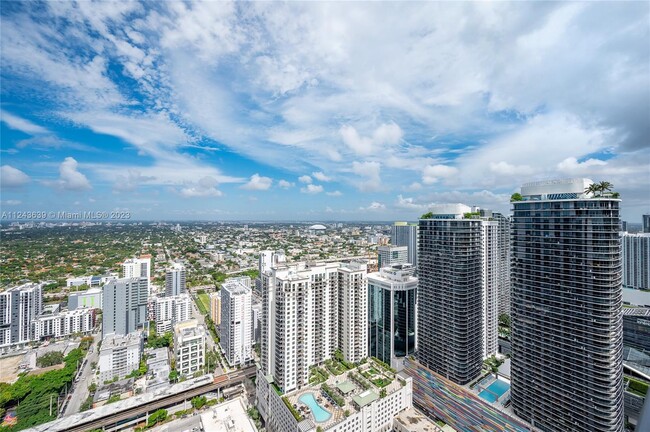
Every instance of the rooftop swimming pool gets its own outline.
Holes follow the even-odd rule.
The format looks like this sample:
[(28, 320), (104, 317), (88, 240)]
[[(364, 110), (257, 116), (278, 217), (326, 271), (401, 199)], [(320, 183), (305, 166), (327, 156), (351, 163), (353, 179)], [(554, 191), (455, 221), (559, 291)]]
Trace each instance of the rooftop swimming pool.
[(301, 395), (298, 400), (308, 406), (312, 412), (314, 416), (316, 422), (324, 422), (328, 421), (331, 417), (331, 413), (324, 408), (317, 402), (312, 393), (306, 393)]
[(510, 386), (508, 382), (498, 379), (492, 383), (485, 389), (479, 393), (479, 396), (490, 403), (494, 402), (509, 390)]

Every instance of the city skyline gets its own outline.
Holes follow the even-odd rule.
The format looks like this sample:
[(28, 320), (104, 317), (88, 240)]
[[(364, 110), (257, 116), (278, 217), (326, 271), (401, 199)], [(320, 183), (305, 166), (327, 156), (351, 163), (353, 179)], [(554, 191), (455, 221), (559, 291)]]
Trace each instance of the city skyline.
[(1, 135), (3, 211), (127, 211), (133, 220), (414, 220), (432, 204), (462, 202), (509, 214), (509, 197), (521, 183), (552, 178), (583, 177), (612, 182), (622, 198), (621, 219), (636, 223), (648, 212), (650, 84), (650, 55), (644, 42), (650, 33), (648, 3), (433, 3), (393, 4), (291, 3), (287, 4), (173, 3), (8, 3), (1, 11), (2, 73)]

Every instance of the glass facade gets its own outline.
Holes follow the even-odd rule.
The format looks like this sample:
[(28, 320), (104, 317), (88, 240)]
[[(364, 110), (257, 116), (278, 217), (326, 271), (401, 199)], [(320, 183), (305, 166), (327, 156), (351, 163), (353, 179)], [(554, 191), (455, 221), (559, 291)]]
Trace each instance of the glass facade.
[(395, 357), (402, 357), (414, 354), (416, 342), (415, 336), (416, 332), (416, 287), (402, 290), (395, 290), (388, 286), (377, 285), (369, 281), (369, 335), (370, 355), (378, 358), (386, 363), (391, 365), (391, 359)]

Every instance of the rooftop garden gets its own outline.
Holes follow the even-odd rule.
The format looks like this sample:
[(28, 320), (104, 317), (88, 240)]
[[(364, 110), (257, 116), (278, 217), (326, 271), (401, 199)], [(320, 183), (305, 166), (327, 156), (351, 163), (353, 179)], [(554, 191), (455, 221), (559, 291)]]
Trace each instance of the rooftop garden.
[(624, 376), (625, 388), (628, 392), (632, 393), (639, 396), (644, 397), (647, 395), (649, 385), (648, 383), (628, 376)]
[(612, 191), (614, 185), (609, 182), (605, 181), (600, 182), (591, 184), (590, 186), (585, 189), (584, 193), (591, 194), (595, 197), (601, 197), (618, 198), (620, 197), (620, 193)]

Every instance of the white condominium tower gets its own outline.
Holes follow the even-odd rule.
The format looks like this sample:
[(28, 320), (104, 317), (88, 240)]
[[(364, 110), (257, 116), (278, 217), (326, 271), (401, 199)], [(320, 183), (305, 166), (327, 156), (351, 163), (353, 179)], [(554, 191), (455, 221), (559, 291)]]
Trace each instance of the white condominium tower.
[(263, 300), (262, 317), (261, 366), (265, 375), (271, 374), (280, 388), (285, 392), (308, 385), (309, 366), (322, 363), (340, 349), (346, 361), (356, 362), (367, 356), (367, 265), (363, 263), (303, 263), (277, 265), (261, 275)]
[(641, 233), (631, 234), (626, 232), (621, 234), (622, 246), (623, 274), (622, 283), (625, 288), (641, 289), (650, 290), (650, 233)]
[(612, 432), (623, 430), (623, 335), (621, 273), (621, 250), (619, 232), (619, 199), (584, 192), (593, 182), (587, 179), (569, 179), (524, 184), (521, 189), (522, 201), (513, 201), (514, 211), (512, 222), (512, 328), (511, 397), (514, 413), (543, 431)]
[(131, 258), (126, 260), (122, 265), (122, 278), (146, 278), (147, 287), (147, 291), (149, 294), (149, 288), (151, 268), (151, 255), (144, 255), (137, 258)]
[(160, 334), (173, 331), (173, 327), (176, 323), (189, 320), (191, 317), (191, 300), (189, 294), (186, 293), (175, 296), (158, 297), (153, 300), (154, 304), (156, 325), (156, 332)]
[(391, 244), (395, 246), (406, 246), (408, 249), (408, 257), (406, 262), (416, 266), (417, 264), (418, 242), (418, 224), (409, 222), (395, 222), (391, 231)]
[(220, 337), (220, 344), (227, 360), (230, 366), (242, 365), (252, 359), (252, 316), (251, 301), (252, 299), (251, 290), (240, 282), (234, 281), (228, 281), (222, 284), (221, 295), (221, 314)]
[(378, 246), (377, 252), (378, 254), (378, 269), (385, 267), (389, 267), (393, 265), (402, 264), (408, 263), (408, 255), (409, 255), (407, 246), (400, 246), (389, 245), (385, 246)]
[(182, 264), (178, 263), (174, 263), (171, 267), (166, 269), (165, 282), (165, 296), (175, 296), (186, 292), (186, 272), (185, 268)]
[(465, 384), (480, 374), (483, 359), (498, 352), (498, 280), (499, 268), (497, 240), (499, 223), (487, 217), (482, 217), (478, 210), (461, 204), (435, 205), (431, 212), (423, 216), (419, 223), (418, 278), (418, 299), (420, 311), (418, 318), (418, 358), (425, 366), (459, 384)]
[(27, 283), (22, 285), (10, 288), (5, 291), (0, 293), (0, 348), (15, 345), (24, 345), (34, 339), (34, 334), (32, 322), (43, 310), (42, 288), (43, 284), (35, 283)]

